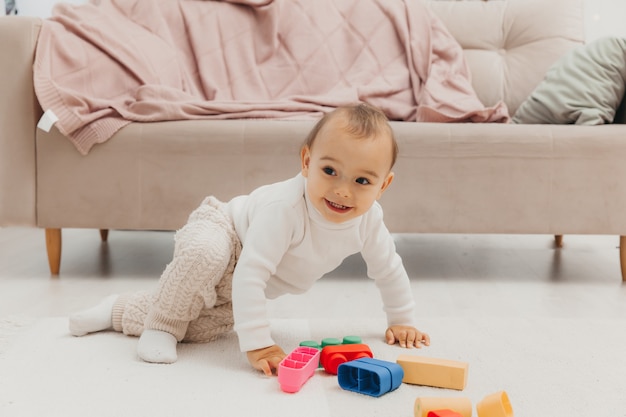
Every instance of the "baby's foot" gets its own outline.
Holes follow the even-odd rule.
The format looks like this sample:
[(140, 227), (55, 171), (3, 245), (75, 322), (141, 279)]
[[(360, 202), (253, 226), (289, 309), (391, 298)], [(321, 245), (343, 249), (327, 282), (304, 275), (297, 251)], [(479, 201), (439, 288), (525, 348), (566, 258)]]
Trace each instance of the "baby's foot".
[(113, 307), (119, 295), (110, 295), (104, 299), (97, 305), (89, 309), (72, 314), (69, 318), (69, 325), (70, 333), (74, 336), (82, 336), (94, 332), (111, 329), (112, 327), (112, 315)]
[(139, 357), (146, 362), (157, 363), (172, 363), (176, 362), (177, 358), (176, 348), (177, 344), (177, 340), (172, 334), (162, 331), (150, 329), (146, 329), (142, 333), (139, 339), (137, 349)]

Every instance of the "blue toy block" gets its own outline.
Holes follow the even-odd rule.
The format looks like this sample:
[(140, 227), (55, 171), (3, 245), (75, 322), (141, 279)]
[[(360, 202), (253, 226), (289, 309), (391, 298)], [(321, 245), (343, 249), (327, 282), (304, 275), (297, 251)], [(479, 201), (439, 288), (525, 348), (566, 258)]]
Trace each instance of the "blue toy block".
[(404, 374), (403, 368), (396, 363), (372, 358), (361, 358), (356, 360), (343, 363), (338, 367), (338, 382), (341, 388), (359, 393), (377, 397), (396, 389), (401, 385)]

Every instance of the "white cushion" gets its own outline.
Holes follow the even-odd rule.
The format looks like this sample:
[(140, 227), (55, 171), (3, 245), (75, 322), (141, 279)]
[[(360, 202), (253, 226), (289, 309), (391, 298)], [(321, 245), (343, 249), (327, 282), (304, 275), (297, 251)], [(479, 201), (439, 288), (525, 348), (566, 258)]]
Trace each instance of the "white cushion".
[(550, 68), (545, 78), (526, 101), (519, 107), (513, 119), (513, 123), (538, 124), (571, 124), (594, 125), (612, 123), (625, 91), (624, 82), (626, 78), (626, 39), (614, 37), (605, 37), (572, 50)]

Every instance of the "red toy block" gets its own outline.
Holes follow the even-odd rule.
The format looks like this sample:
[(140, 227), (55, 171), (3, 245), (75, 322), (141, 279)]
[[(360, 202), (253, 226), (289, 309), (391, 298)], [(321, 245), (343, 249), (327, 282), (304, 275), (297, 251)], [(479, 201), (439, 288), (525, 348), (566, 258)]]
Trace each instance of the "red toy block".
[(430, 411), (427, 415), (427, 417), (463, 417), (463, 415), (459, 413), (452, 410), (446, 409), (441, 409), (443, 410), (438, 410)]
[(321, 364), (327, 373), (336, 375), (338, 370), (339, 365), (346, 362), (362, 358), (373, 358), (373, 355), (368, 345), (363, 344), (347, 344), (343, 345), (337, 345), (327, 346), (322, 349), (320, 360)]

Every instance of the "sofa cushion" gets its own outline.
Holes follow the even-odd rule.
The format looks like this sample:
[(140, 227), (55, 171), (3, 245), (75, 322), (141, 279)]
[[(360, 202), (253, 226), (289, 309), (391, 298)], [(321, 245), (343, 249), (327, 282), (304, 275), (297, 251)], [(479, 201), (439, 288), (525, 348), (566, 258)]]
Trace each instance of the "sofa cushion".
[(561, 57), (572, 49), (584, 44), (583, 0), (548, 0), (446, 1), (429, 1), (430, 7), (439, 17), (462, 47), (472, 76), (472, 84), (480, 100), (487, 106), (493, 106), (502, 99), (512, 115), (543, 79), (548, 69)]
[(624, 95), (626, 75), (626, 39), (614, 37), (606, 37), (577, 48), (568, 53), (551, 67), (544, 79), (527, 99), (520, 106), (513, 118), (513, 123), (536, 124), (570, 124), (595, 125), (613, 122), (616, 111)]

